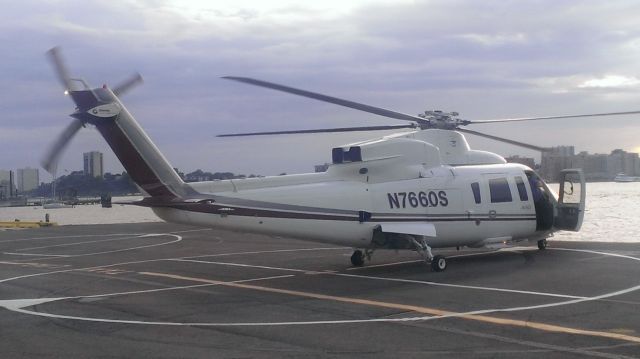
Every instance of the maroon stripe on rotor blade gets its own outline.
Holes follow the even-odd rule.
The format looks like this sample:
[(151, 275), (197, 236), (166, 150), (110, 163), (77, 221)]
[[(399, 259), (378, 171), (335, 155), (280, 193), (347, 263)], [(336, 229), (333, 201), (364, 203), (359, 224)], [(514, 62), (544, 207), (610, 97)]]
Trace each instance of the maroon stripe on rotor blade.
[(147, 163), (145, 161), (135, 147), (117, 124), (113, 121), (96, 121), (95, 126), (110, 146), (134, 182), (138, 185), (151, 196), (176, 197), (167, 186), (163, 184)]

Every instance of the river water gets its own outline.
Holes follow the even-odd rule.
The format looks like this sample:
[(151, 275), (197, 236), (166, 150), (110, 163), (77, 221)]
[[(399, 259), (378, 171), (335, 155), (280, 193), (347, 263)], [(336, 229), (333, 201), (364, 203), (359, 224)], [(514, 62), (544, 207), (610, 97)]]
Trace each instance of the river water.
[[(626, 183), (604, 182), (604, 183), (587, 183), (587, 200), (585, 216), (581, 232), (559, 232), (555, 234), (555, 239), (568, 240), (618, 242), (640, 242), (640, 182)], [(66, 209), (44, 209), (40, 207), (22, 207), (0, 208), (0, 221), (11, 221), (18, 219), (25, 221), (35, 221), (44, 220), (46, 212), (50, 214), (50, 220), (63, 225), (126, 223), (149, 222), (160, 221), (150, 209), (136, 206), (127, 206), (114, 204), (112, 208), (103, 208), (99, 205), (84, 205)], [(141, 198), (126, 197), (114, 197), (113, 201), (130, 201)], [(557, 185), (551, 185), (557, 192)]]

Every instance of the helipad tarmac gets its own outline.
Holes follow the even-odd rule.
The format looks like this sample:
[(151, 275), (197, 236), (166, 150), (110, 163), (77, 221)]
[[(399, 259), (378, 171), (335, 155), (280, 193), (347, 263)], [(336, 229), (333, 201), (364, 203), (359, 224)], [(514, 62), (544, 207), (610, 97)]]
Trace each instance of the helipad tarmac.
[(365, 267), (353, 268), (350, 264), (351, 249), (295, 240), (159, 223), (72, 226), (0, 232), (0, 358), (148, 357), (152, 358), (357, 357), (569, 357), (640, 358), (640, 243), (587, 243), (550, 241), (549, 249), (521, 248), (492, 252), (471, 250), (439, 252), (450, 258), (446, 272), (434, 273), (412, 252), (378, 251)]

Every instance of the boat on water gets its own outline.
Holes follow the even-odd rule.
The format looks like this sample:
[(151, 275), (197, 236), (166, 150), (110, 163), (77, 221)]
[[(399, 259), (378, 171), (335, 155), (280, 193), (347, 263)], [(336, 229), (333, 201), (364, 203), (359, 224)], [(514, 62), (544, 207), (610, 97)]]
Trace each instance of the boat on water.
[(636, 176), (629, 176), (624, 173), (618, 173), (614, 179), (615, 182), (640, 182), (640, 177)]

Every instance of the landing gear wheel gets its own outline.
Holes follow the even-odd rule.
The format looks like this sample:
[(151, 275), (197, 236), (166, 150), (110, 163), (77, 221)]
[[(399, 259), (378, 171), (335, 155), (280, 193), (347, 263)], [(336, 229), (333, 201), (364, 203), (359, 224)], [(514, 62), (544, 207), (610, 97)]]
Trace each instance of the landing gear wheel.
[(431, 262), (431, 266), (433, 271), (437, 272), (441, 272), (445, 270), (447, 266), (446, 258), (444, 256), (440, 255), (435, 255), (437, 256), (434, 256)]
[(364, 255), (362, 251), (360, 250), (355, 250), (352, 255), (351, 258), (351, 263), (354, 265), (352, 266), (360, 267), (364, 265)]
[(537, 241), (537, 245), (540, 251), (546, 249), (547, 245), (547, 241), (546, 239), (542, 239)]

